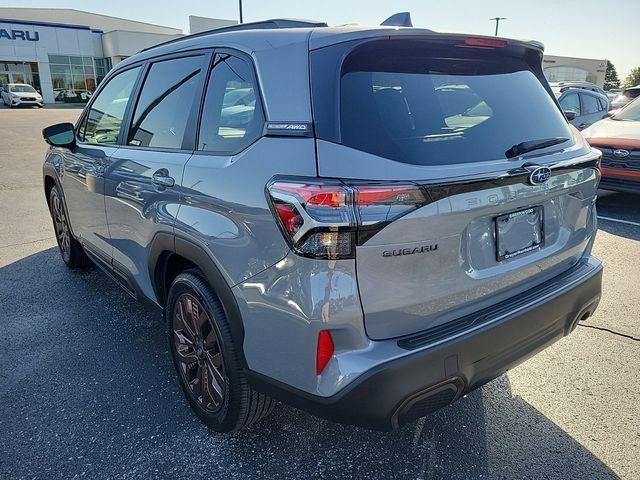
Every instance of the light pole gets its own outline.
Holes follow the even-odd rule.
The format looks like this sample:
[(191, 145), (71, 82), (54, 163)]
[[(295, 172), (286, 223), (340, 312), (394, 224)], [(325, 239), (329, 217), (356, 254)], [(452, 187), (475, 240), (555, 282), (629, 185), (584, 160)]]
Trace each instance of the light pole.
[(495, 31), (495, 36), (498, 36), (498, 31), (499, 23), (501, 20), (505, 20), (508, 18), (504, 17), (496, 17), (489, 19), (496, 22)]
[(243, 23), (243, 13), (242, 4), (242, 0), (239, 0), (239, 23)]

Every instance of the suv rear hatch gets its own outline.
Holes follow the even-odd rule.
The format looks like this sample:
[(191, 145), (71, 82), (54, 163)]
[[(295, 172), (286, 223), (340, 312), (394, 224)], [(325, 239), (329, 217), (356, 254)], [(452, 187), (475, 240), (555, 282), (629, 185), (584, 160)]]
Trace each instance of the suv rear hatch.
[(575, 265), (590, 247), (596, 228), (594, 201), (599, 175), (597, 168), (598, 157), (566, 122), (541, 72), (542, 51), (533, 44), (501, 39), (440, 34), (413, 36), (405, 34), (347, 41), (311, 50), (312, 98), (319, 176), (337, 179), (357, 189), (364, 183), (387, 189), (397, 181), (401, 192), (411, 185), (422, 192), (411, 206), (399, 210), (393, 205), (378, 207), (378, 222), (368, 217), (357, 236), (355, 252), (359, 289), (367, 333), (372, 339), (387, 339), (425, 330), (489, 306), (538, 285)]

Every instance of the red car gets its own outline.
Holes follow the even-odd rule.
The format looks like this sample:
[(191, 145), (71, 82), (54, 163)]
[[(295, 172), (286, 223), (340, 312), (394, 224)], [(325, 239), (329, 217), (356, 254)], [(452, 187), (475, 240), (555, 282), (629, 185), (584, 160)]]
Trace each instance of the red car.
[(595, 123), (586, 129), (582, 133), (590, 145), (602, 151), (602, 179), (600, 185), (602, 189), (640, 193), (640, 97), (639, 97), (609, 117)]

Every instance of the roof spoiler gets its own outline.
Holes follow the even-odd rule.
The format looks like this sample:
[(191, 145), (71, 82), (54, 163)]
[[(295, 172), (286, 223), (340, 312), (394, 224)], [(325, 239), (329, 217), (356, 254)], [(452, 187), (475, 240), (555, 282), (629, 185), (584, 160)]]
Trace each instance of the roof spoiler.
[(391, 16), (381, 23), (381, 26), (386, 26), (407, 27), (413, 27), (411, 17), (409, 12), (401, 12), (395, 14)]

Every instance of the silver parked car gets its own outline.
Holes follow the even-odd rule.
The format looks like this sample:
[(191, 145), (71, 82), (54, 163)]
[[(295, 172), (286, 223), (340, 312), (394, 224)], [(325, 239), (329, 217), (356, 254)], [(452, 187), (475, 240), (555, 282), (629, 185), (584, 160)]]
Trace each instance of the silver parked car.
[(580, 130), (584, 129), (596, 122), (606, 117), (611, 105), (609, 98), (605, 95), (592, 91), (579, 88), (567, 88), (559, 92), (554, 90), (560, 105), (571, 124)]
[(42, 108), (44, 104), (42, 96), (30, 85), (26, 84), (21, 84), (12, 83), (4, 85), (0, 94), (5, 105), (9, 107), (28, 106), (36, 106)]
[(156, 307), (166, 319), (170, 349), (183, 390), (197, 415), (213, 430), (224, 432), (242, 428), (268, 414), (276, 398), (332, 420), (379, 429), (397, 428), (450, 403), (501, 374), (567, 334), (593, 313), (600, 299), (602, 266), (591, 254), (596, 230), (595, 196), (600, 176), (599, 155), (567, 121), (543, 75), (541, 44), (500, 38), (439, 33), (419, 28), (340, 26), (289, 20), (275, 20), (220, 29), (177, 39), (137, 54), (118, 64), (101, 84), (75, 125), (57, 124), (42, 132), (50, 147), (44, 163), (44, 186), (63, 260), (72, 268), (84, 266), (89, 258), (132, 294)]

